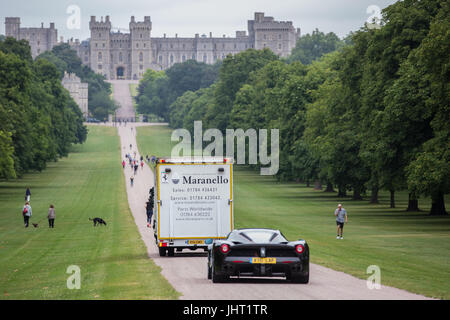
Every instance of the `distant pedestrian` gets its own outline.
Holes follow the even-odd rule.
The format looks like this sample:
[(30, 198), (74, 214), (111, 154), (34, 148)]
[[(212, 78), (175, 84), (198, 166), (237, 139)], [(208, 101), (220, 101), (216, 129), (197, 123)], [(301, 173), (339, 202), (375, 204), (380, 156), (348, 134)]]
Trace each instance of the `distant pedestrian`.
[(26, 229), (29, 225), (29, 220), (32, 215), (32, 209), (28, 201), (27, 201), (24, 206), (22, 210), (22, 212), (24, 220), (25, 227)]
[(132, 149), (132, 144), (130, 144), (130, 149)]
[(147, 227), (150, 227), (151, 225), (151, 221), (153, 213), (153, 209), (150, 202), (147, 202), (146, 207), (147, 223)]
[(131, 175), (130, 180), (131, 187), (133, 187), (134, 183), (134, 176), (132, 176)]
[(53, 204), (51, 204), (49, 208), (48, 214), (49, 228), (54, 228), (55, 213), (55, 209)]
[[(343, 231), (344, 223), (347, 223), (347, 214), (346, 210), (342, 207), (342, 204), (338, 204), (338, 208), (335, 211), (334, 215), (336, 216), (337, 232), (337, 238), (335, 239), (343, 239)], [(339, 235), (340, 232), (340, 237)]]
[(141, 159), (141, 169), (143, 170), (144, 163)]
[(135, 164), (134, 169), (134, 173), (136, 174), (139, 166), (137, 165), (139, 164)]
[(124, 159), (122, 162), (123, 169), (125, 169), (126, 163)]
[(28, 201), (29, 203), (31, 196), (31, 192), (29, 188), (29, 187), (26, 188), (25, 201)]

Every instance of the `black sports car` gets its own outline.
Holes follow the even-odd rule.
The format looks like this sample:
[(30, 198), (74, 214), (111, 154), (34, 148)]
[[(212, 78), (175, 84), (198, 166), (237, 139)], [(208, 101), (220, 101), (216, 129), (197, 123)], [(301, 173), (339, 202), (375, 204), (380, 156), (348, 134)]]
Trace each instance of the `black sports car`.
[(208, 279), (212, 279), (213, 282), (224, 282), (232, 276), (278, 277), (285, 277), (295, 283), (308, 283), (309, 279), (309, 247), (305, 240), (292, 241), (288, 241), (279, 230), (265, 229), (240, 229), (231, 231), (226, 240), (215, 240), (208, 248)]

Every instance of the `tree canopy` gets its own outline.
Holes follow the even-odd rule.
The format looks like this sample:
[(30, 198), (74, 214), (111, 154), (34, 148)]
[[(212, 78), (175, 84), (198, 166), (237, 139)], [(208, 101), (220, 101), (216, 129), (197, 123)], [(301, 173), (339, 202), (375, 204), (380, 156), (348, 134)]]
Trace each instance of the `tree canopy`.
[(284, 180), (316, 181), (327, 184), (329, 190), (337, 187), (339, 197), (346, 196), (350, 191), (354, 200), (362, 199), (370, 191), (371, 201), (377, 203), (380, 189), (391, 191), (391, 207), (395, 207), (395, 191), (407, 190), (410, 198), (408, 210), (418, 210), (417, 199), (421, 196), (430, 196), (432, 200), (431, 214), (446, 214), (444, 196), (450, 192), (450, 136), (449, 83), (450, 47), (449, 3), (437, 0), (403, 0), (389, 6), (382, 11), (382, 23), (380, 29), (370, 29), (365, 26), (353, 33), (344, 41), (331, 33), (326, 35), (317, 30), (299, 40), (290, 57), (281, 59), (269, 50), (248, 50), (226, 58), (220, 67), (217, 80), (210, 87), (199, 90), (180, 86), (176, 101), (168, 98), (173, 90), (164, 91), (170, 81), (167, 73), (152, 74), (154, 84), (160, 82), (154, 105), (161, 104), (163, 110), (169, 110), (167, 118), (172, 127), (183, 127), (192, 131), (193, 121), (202, 120), (204, 129), (216, 128), (225, 133), (226, 129), (279, 129), (280, 135), (279, 171), (276, 178)]
[(118, 107), (115, 102), (111, 97), (111, 85), (107, 82), (105, 80), (104, 76), (97, 74), (87, 66), (83, 65), (75, 50), (73, 50), (66, 42), (53, 47), (52, 51), (47, 51), (38, 56), (36, 60), (45, 59), (55, 65), (59, 73), (60, 78), (62, 78), (66, 70), (69, 73), (74, 73), (80, 78), (82, 82), (88, 83), (88, 103), (90, 115), (100, 120), (106, 120), (109, 114), (113, 114)]
[(67, 155), (73, 143), (81, 143), (85, 141), (87, 134), (87, 130), (83, 123), (83, 117), (78, 106), (62, 86), (59, 72), (55, 65), (44, 59), (32, 60), (29, 44), (25, 40), (17, 41), (12, 38), (7, 38), (0, 43), (0, 178), (14, 178), (30, 170), (41, 170), (45, 168), (48, 161), (56, 161), (59, 157)]

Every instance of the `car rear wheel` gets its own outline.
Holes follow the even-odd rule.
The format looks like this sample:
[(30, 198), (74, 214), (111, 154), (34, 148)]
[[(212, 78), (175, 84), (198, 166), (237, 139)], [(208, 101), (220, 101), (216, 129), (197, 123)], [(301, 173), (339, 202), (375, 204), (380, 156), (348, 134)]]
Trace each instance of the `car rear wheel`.
[(291, 281), (294, 283), (298, 283), (307, 284), (309, 281), (309, 273), (306, 273), (306, 274), (291, 276)]
[(214, 263), (213, 261), (212, 266), (211, 274), (212, 282), (215, 283), (222, 283), (227, 281), (228, 279), (228, 277), (227, 276), (219, 275), (215, 272)]
[(212, 271), (211, 269), (210, 256), (208, 251), (207, 269), (207, 278), (210, 280), (212, 277)]
[(162, 257), (166, 256), (167, 249), (162, 247), (157, 248), (159, 249), (159, 255)]
[(173, 257), (174, 256), (174, 252), (175, 252), (174, 248), (168, 248), (168, 255), (169, 257)]

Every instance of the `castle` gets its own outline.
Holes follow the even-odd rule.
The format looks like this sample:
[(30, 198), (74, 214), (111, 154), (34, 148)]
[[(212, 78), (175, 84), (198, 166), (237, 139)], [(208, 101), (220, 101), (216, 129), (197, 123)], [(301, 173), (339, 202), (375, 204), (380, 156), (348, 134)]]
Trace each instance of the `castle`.
[(51, 50), (57, 43), (57, 31), (54, 23), (50, 23), (50, 28), (44, 28), (44, 24), (42, 23), (40, 28), (21, 28), (20, 25), (21, 25), (20, 18), (16, 17), (5, 17), (5, 37), (12, 37), (18, 40), (27, 40), (30, 45), (32, 57), (34, 58), (43, 52)]
[(88, 83), (82, 83), (79, 77), (77, 77), (74, 73), (70, 73), (65, 72), (62, 81), (61, 81), (64, 88), (68, 90), (70, 94), (73, 99), (78, 105), (83, 114), (84, 118), (87, 119), (88, 115)]
[[(97, 73), (105, 76), (107, 80), (122, 79), (140, 79), (147, 69), (164, 70), (169, 68), (176, 63), (181, 63), (191, 59), (209, 64), (222, 60), (229, 54), (233, 55), (251, 48), (258, 49), (268, 48), (281, 57), (285, 57), (290, 54), (300, 36), (300, 29), (296, 29), (291, 21), (278, 21), (260, 12), (255, 12), (253, 20), (248, 20), (248, 31), (236, 31), (235, 37), (213, 37), (210, 31), (209, 36), (196, 34), (194, 38), (172, 37), (151, 37), (152, 23), (149, 16), (145, 16), (143, 21), (136, 21), (132, 15), (129, 25), (129, 33), (114, 32), (109, 15), (97, 21), (95, 16), (91, 16), (89, 24), (91, 38), (82, 42), (70, 40), (69, 44), (76, 51), (82, 62)], [(5, 18), (6, 36), (11, 36), (17, 39), (25, 39), (29, 41), (33, 57), (35, 57), (44, 51), (51, 50), (53, 46), (57, 44), (57, 32), (52, 22), (49, 28), (20, 28), (20, 18)]]
[(223, 59), (229, 54), (233, 55), (250, 48), (259, 49), (268, 48), (280, 56), (285, 57), (290, 54), (300, 36), (300, 29), (294, 29), (292, 22), (275, 21), (273, 17), (268, 17), (261, 13), (255, 13), (254, 20), (248, 21), (248, 31), (236, 31), (236, 36), (232, 38), (226, 37), (216, 37), (196, 34), (194, 38), (184, 38), (176, 36), (172, 38), (166, 37), (151, 37), (152, 23), (149, 16), (145, 16), (143, 21), (136, 21), (133, 15), (129, 24), (129, 33), (112, 32), (110, 17), (106, 16), (104, 20), (97, 21), (95, 16), (92, 16), (89, 24), (91, 36), (89, 40), (81, 42), (77, 41), (70, 41), (71, 45), (77, 52), (82, 61), (97, 73), (104, 75), (106, 79), (140, 79), (147, 69), (162, 70), (169, 68), (176, 63), (181, 63), (191, 59), (200, 62), (211, 64)]

